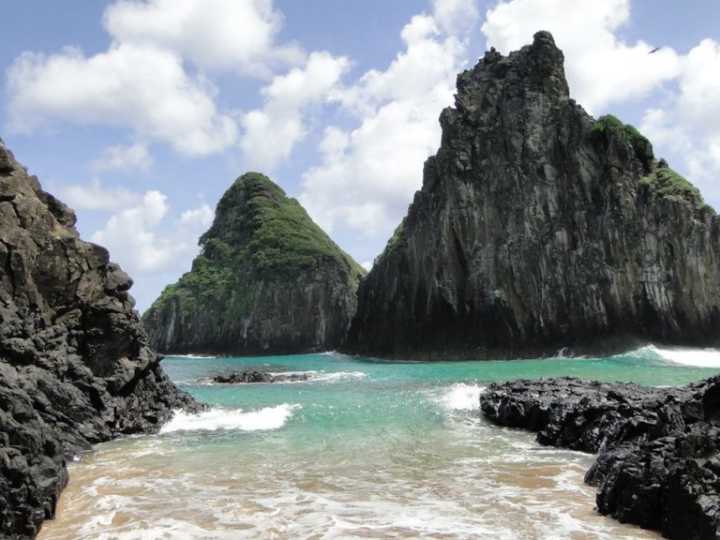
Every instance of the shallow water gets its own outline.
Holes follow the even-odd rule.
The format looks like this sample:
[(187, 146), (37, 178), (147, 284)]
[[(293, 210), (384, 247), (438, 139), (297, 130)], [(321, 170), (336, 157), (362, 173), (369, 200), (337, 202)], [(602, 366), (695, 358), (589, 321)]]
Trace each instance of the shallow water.
[[(498, 362), (391, 363), (332, 354), (253, 358), (169, 357), (162, 363), (172, 379), (213, 408), (202, 415), (177, 415), (158, 435), (130, 438), (97, 446), (96, 451), (71, 466), (71, 482), (61, 498), (57, 519), (45, 524), (40, 539), (118, 539), (305, 538), (563, 538), (572, 539), (657, 538), (653, 533), (617, 523), (594, 513), (594, 490), (581, 482), (593, 457), (578, 453), (538, 447), (532, 434), (494, 427), (479, 417), (478, 400), (483, 387), (491, 381), (565, 375), (613, 381), (632, 381), (652, 385), (679, 385), (720, 372), (720, 352), (648, 348), (598, 360), (562, 358)], [(310, 372), (310, 381), (281, 384), (232, 385), (210, 384), (210, 375), (256, 366), (275, 372)]]

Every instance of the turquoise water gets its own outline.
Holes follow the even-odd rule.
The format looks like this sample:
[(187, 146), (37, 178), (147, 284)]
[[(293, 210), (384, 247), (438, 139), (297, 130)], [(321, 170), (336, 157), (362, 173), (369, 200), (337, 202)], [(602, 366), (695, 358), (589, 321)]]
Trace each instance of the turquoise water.
[[(652, 533), (616, 523), (594, 513), (594, 490), (582, 484), (583, 475), (593, 458), (579, 453), (537, 447), (531, 434), (494, 427), (479, 417), (478, 400), (483, 388), (492, 381), (569, 375), (608, 381), (631, 381), (649, 385), (680, 385), (720, 372), (720, 354), (715, 351), (670, 351), (650, 347), (619, 356), (595, 359), (562, 358), (489, 362), (400, 363), (376, 361), (331, 353), (312, 355), (252, 358), (168, 357), (162, 362), (171, 379), (212, 408), (201, 415), (178, 414), (159, 435), (131, 438), (98, 446), (96, 452), (71, 468), (71, 484), (62, 497), (59, 518), (44, 528), (42, 538), (478, 538), (654, 538)], [(309, 381), (280, 384), (225, 385), (211, 383), (211, 375), (250, 368), (309, 374)]]

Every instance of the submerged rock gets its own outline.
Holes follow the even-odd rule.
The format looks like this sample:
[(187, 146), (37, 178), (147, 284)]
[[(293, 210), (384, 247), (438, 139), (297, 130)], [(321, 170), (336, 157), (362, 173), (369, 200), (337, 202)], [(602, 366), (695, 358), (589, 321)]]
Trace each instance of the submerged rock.
[(153, 346), (159, 351), (172, 353), (285, 354), (334, 349), (342, 343), (356, 306), (356, 289), (364, 270), (346, 254), (314, 223), (296, 200), (287, 197), (281, 188), (261, 174), (249, 173), (239, 178), (226, 192), (218, 204), (213, 225), (199, 240), (203, 251), (193, 262), (192, 270), (173, 285), (168, 286), (142, 317)]
[(565, 347), (577, 353), (599, 353), (628, 348), (640, 342), (710, 345), (720, 342), (720, 220), (692, 185), (654, 157), (652, 146), (636, 129), (610, 116), (595, 120), (570, 98), (563, 66), (563, 55), (548, 32), (538, 32), (532, 44), (506, 56), (490, 50), (474, 68), (458, 75), (455, 105), (441, 113), (442, 140), (439, 152), (425, 162), (422, 186), (405, 217), (359, 289), (358, 306), (345, 351), (378, 356), (442, 358), (447, 357), (483, 358), (543, 356)]
[(282, 374), (282, 373), (275, 374), (257, 370), (243, 370), (245, 371), (216, 375), (212, 378), (213, 382), (224, 384), (259, 383), (277, 383), (307, 381), (311, 377), (307, 374), (299, 373)]
[(155, 431), (178, 408), (196, 409), (198, 405), (169, 381), (148, 343), (128, 292), (133, 282), (111, 259), (104, 248), (81, 240), (75, 228), (75, 213), (41, 188), (37, 178), (28, 174), (0, 140), (0, 332), (0, 538), (34, 538), (45, 519), (53, 517), (60, 492), (67, 482), (66, 460), (88, 449), (92, 445), (121, 435)]
[(481, 410), (488, 419), (500, 425), (536, 431), (538, 443), (599, 454), (585, 481), (598, 487), (597, 510), (621, 521), (660, 531), (669, 538), (686, 540), (715, 539), (720, 535), (720, 376), (706, 381), (680, 388), (667, 389), (647, 388), (632, 384), (612, 384), (582, 381), (570, 378), (530, 381), (524, 380), (491, 385), (481, 397)]

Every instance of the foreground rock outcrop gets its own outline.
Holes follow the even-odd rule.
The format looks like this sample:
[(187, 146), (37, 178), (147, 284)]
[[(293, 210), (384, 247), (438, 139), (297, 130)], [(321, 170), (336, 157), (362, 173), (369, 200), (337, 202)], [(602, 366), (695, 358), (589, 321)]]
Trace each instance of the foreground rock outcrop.
[(710, 540), (720, 536), (720, 376), (681, 388), (667, 389), (647, 388), (632, 384), (607, 384), (568, 378), (533, 381), (524, 380), (492, 385), (480, 397), (482, 413), (496, 424), (535, 431), (539, 443), (598, 454), (597, 460), (586, 476), (586, 482), (598, 487), (597, 506), (600, 513), (646, 528), (658, 530), (667, 537), (680, 540)]
[(248, 173), (236, 180), (218, 203), (213, 226), (199, 239), (203, 251), (193, 262), (192, 269), (175, 284), (167, 287), (142, 318), (153, 346), (159, 351), (170, 353), (263, 354), (286, 354), (333, 349), (342, 344), (356, 306), (356, 292), (363, 270), (314, 223), (296, 200), (288, 198), (282, 189), (260, 173)]
[(82, 241), (74, 227), (76, 215), (64, 204), (42, 189), (36, 177), (30, 176), (0, 141), (0, 537), (15, 539), (35, 537), (44, 519), (53, 517), (58, 497), (67, 482), (66, 461), (95, 444), (121, 435), (154, 431), (178, 408), (197, 409), (198, 405), (171, 383), (160, 367), (159, 359), (150, 349), (128, 292), (133, 281), (111, 260), (105, 248)]
[(439, 151), (425, 163), (422, 189), (417, 193), (407, 215), (359, 288), (358, 308), (345, 349), (349, 352), (391, 357), (434, 358), (452, 357), (483, 358), (542, 356), (564, 347), (577, 353), (603, 353), (650, 341), (694, 345), (716, 345), (720, 339), (720, 221), (694, 187), (654, 156), (651, 143), (633, 128), (610, 116), (595, 120), (571, 99), (563, 68), (563, 55), (548, 32), (538, 32), (532, 44), (505, 57), (491, 49), (474, 68), (458, 75), (455, 105), (441, 113), (442, 140)]

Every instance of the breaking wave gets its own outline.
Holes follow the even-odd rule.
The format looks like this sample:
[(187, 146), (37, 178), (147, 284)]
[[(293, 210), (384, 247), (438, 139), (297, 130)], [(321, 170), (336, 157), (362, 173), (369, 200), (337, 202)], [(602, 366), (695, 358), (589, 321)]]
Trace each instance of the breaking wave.
[(437, 399), (438, 403), (447, 410), (454, 411), (462, 410), (464, 411), (480, 409), (480, 395), (486, 388), (477, 384), (455, 383), (443, 392)]
[(284, 426), (297, 410), (302, 406), (298, 404), (286, 404), (279, 405), (246, 412), (241, 409), (229, 409), (215, 408), (196, 414), (191, 414), (181, 411), (177, 411), (171, 420), (161, 428), (160, 433), (164, 434), (181, 431), (208, 431), (227, 430), (258, 431), (279, 429)]
[(659, 356), (664, 360), (683, 365), (706, 368), (720, 368), (720, 350), (715, 349), (681, 348), (663, 348), (652, 345), (642, 348)]

